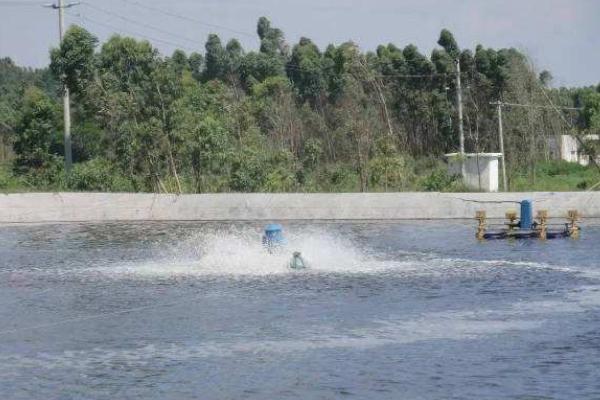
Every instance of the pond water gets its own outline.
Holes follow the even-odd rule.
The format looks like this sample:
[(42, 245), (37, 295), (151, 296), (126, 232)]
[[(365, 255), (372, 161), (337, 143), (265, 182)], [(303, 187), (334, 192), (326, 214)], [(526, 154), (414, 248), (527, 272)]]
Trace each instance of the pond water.
[[(278, 255), (267, 255), (260, 244), (261, 224), (203, 224), (181, 223), (56, 225), (0, 227), (0, 399), (326, 399), (350, 397), (363, 399), (600, 399), (600, 226), (585, 226), (580, 240), (476, 242), (473, 221), (351, 224), (323, 223), (288, 223), (284, 225), (290, 248)], [(290, 270), (287, 265), (294, 250), (301, 250), (309, 265), (307, 270)]]

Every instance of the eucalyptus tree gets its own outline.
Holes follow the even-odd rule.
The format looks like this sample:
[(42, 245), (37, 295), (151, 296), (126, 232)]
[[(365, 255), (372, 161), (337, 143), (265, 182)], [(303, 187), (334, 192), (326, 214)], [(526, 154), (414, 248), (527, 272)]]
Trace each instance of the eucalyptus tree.
[(204, 70), (205, 64), (204, 56), (197, 52), (193, 52), (189, 55), (188, 60), (189, 68), (192, 74), (192, 77), (198, 81), (202, 80), (202, 75)]
[(16, 122), (13, 148), (16, 155), (14, 162), (15, 172), (24, 173), (46, 168), (57, 153), (58, 144), (59, 110), (56, 103), (40, 89), (35, 87), (29, 87), (25, 91), (18, 111), (19, 115)]
[(323, 58), (317, 46), (309, 39), (303, 37), (293, 48), (290, 59), (286, 66), (287, 74), (296, 88), (300, 97), (304, 101), (309, 101), (313, 106), (322, 108), (322, 103), (326, 95), (326, 85), (324, 71)]
[(216, 79), (222, 79), (225, 75), (227, 67), (227, 57), (221, 41), (218, 35), (214, 34), (210, 34), (205, 45), (205, 65), (204, 78), (206, 81)]
[(171, 191), (332, 190), (400, 189), (409, 186), (407, 180), (415, 180), (407, 163), (413, 158), (439, 156), (456, 147), (454, 100), (456, 59), (460, 63), (464, 85), (463, 100), (468, 150), (497, 151), (497, 123), (494, 108), (488, 103), (499, 100), (507, 103), (567, 105), (586, 108), (582, 113), (566, 113), (530, 108), (506, 108), (505, 118), (507, 160), (515, 160), (514, 170), (531, 167), (533, 162), (547, 156), (543, 142), (551, 135), (570, 132), (569, 119), (582, 132), (597, 132), (600, 123), (598, 89), (552, 89), (547, 73), (539, 74), (526, 56), (514, 49), (490, 49), (479, 45), (473, 50), (461, 49), (450, 30), (441, 31), (436, 49), (426, 56), (414, 44), (390, 43), (364, 53), (354, 42), (326, 46), (323, 51), (311, 40), (303, 37), (289, 50), (283, 32), (263, 17), (256, 23), (260, 49), (246, 52), (235, 38), (223, 43), (217, 34), (208, 35), (204, 52), (187, 54), (181, 49), (164, 58), (149, 42), (113, 34), (98, 50), (96, 37), (80, 27), (70, 27), (61, 46), (52, 50), (50, 70), (32, 71), (18, 67), (8, 60), (0, 60), (0, 132), (6, 145), (9, 135), (18, 154), (15, 168), (22, 171), (50, 168), (56, 156), (60, 156), (57, 119), (59, 82), (64, 82), (73, 94), (75, 166), (72, 187), (85, 188), (86, 182), (96, 182), (90, 186), (97, 189), (107, 172), (126, 176), (134, 190)]
[(81, 95), (86, 89), (94, 78), (95, 62), (95, 49), (98, 43), (98, 38), (86, 30), (73, 24), (66, 32), (59, 47), (51, 50), (50, 55), (50, 68), (57, 78), (59, 79), (69, 88), (70, 92), (76, 95)]
[(257, 32), (261, 43), (260, 48), (260, 52), (272, 56), (287, 57), (289, 51), (287, 43), (286, 44), (284, 34), (281, 29), (273, 27), (269, 19), (265, 17), (261, 17), (258, 21), (257, 26)]

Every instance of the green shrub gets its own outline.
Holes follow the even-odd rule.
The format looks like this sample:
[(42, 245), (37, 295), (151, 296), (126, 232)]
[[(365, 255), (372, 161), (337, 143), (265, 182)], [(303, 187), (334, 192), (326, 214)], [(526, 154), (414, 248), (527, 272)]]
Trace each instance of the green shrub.
[(290, 171), (280, 167), (273, 170), (267, 174), (265, 182), (263, 186), (263, 190), (267, 192), (288, 192), (292, 191), (295, 187), (296, 182), (295, 175)]
[(453, 186), (455, 186), (458, 177), (454, 175), (450, 175), (446, 170), (441, 168), (433, 171), (426, 177), (422, 180), (422, 187), (427, 191), (445, 191), (452, 190)]
[(66, 187), (66, 176), (64, 168), (64, 160), (62, 156), (50, 155), (42, 167), (28, 169), (22, 176), (22, 177), (28, 185), (37, 189), (38, 190), (47, 190), (60, 191)]
[(326, 192), (354, 192), (359, 188), (358, 179), (358, 174), (356, 170), (348, 165), (339, 163), (341, 164), (335, 164), (328, 167), (321, 173), (319, 179), (322, 190)]
[[(67, 187), (73, 190), (84, 191), (98, 191), (107, 192), (113, 190), (117, 181), (119, 180), (109, 161), (101, 158), (97, 158), (92, 160), (81, 163), (75, 164), (71, 172), (67, 178)], [(118, 183), (123, 184), (122, 180)]]
[(5, 191), (17, 188), (19, 187), (21, 182), (19, 182), (18, 178), (11, 173), (10, 169), (5, 166), (0, 166), (0, 190)]
[(586, 190), (588, 188), (589, 184), (586, 180), (580, 182), (576, 184), (577, 189), (584, 190)]
[(261, 153), (251, 148), (247, 148), (240, 153), (235, 155), (232, 163), (232, 167), (230, 179), (230, 186), (232, 190), (240, 192), (252, 192), (257, 191), (261, 188), (265, 181), (268, 169), (266, 161)]
[(378, 156), (369, 161), (369, 176), (371, 185), (375, 188), (378, 187), (387, 190), (399, 190), (407, 184), (412, 177), (411, 169), (407, 165), (406, 159), (398, 154), (393, 156)]
[(319, 163), (321, 159), (324, 152), (323, 147), (322, 140), (314, 138), (310, 138), (305, 141), (303, 152), (303, 163), (306, 168), (312, 169), (316, 167)]

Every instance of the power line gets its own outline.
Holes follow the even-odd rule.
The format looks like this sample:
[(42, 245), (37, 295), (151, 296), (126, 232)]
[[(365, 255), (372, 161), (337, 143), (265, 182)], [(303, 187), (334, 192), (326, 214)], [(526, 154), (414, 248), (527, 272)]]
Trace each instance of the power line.
[(105, 23), (97, 20), (92, 19), (86, 16), (79, 14), (68, 14), (72, 16), (81, 18), (82, 21), (86, 21), (91, 24), (103, 27), (109, 30), (114, 33), (119, 33), (119, 32), (137, 36), (147, 40), (158, 42), (180, 48), (190, 51), (195, 51), (197, 50), (186, 45), (185, 45), (147, 35), (134, 31), (127, 29), (123, 29), (110, 24)]
[[(197, 51), (197, 49), (176, 42), (147, 35), (128, 29), (123, 29), (116, 26), (87, 17), (80, 14), (69, 14), (80, 17), (81, 19), (102, 27), (119, 32), (122, 32), (134, 35), (150, 40), (162, 43), (192, 51)], [(88, 2), (82, 2), (82, 4), (92, 9), (123, 20), (127, 22), (141, 26), (165, 34), (171, 35), (187, 41), (197, 43), (196, 40), (168, 31), (158, 28), (154, 26), (125, 17), (116, 13), (91, 4)], [(420, 79), (448, 78), (451, 75), (444, 73), (418, 74), (388, 74), (375, 74), (370, 76), (373, 78)], [(291, 64), (283, 65), (285, 70), (305, 71), (305, 69), (299, 66)], [(145, 8), (155, 8), (138, 3), (133, 0), (123, 0), (136, 4)], [(192, 20), (186, 16), (185, 18)], [(238, 67), (235, 71), (239, 71)]]
[[(91, 4), (88, 2), (82, 2), (82, 4), (92, 9), (123, 20), (130, 23), (134, 24), (185, 40), (190, 42), (197, 43), (197, 41), (188, 37), (184, 36), (144, 23), (125, 17), (119, 14)], [(385, 74), (373, 75), (374, 78), (420, 79), (446, 78), (450, 76), (445, 73), (417, 74), (402, 74)], [(166, 11), (140, 3), (134, 0), (123, 0), (127, 2), (134, 4), (138, 6), (172, 16), (195, 22), (202, 23), (196, 19)], [(153, 40), (175, 46), (179, 46), (188, 50), (194, 51), (196, 50), (175, 42), (153, 37), (129, 30), (130, 33), (145, 38), (149, 40)], [(83, 19), (87, 19), (91, 23), (111, 29), (122, 30), (112, 25), (108, 24), (82, 16)], [(304, 71), (302, 67), (288, 64), (283, 66), (287, 70)], [(254, 36), (246, 32), (233, 30), (219, 25), (209, 24), (208, 25), (217, 27), (246, 35)], [(127, 32), (126, 29), (121, 31)]]
[[(79, 17), (82, 21), (86, 21), (94, 25), (98, 25), (115, 32), (122, 32), (138, 36), (145, 39), (154, 41), (185, 49), (191, 51), (196, 51), (196, 49), (191, 48), (187, 45), (147, 35), (128, 29), (123, 29), (113, 25), (93, 19), (79, 13), (78, 14), (68, 13), (70, 15), (74, 17)], [(446, 76), (448, 75), (443, 74), (417, 75), (419, 74), (401, 74), (391, 75), (387, 75), (373, 75), (373, 77), (378, 78), (393, 77), (398, 78), (417, 79), (439, 77)], [(306, 70), (298, 65), (283, 65), (284, 70), (285, 69), (300, 71)], [(240, 68), (239, 67), (234, 71), (239, 72)]]
[(0, 7), (19, 7), (23, 6), (24, 7), (39, 6), (43, 6), (44, 4), (40, 2), (36, 1), (0, 1)]
[(134, 0), (123, 0), (124, 2), (132, 4), (145, 9), (183, 20), (211, 27), (254, 38), (256, 38), (256, 34), (238, 30), (230, 28), (225, 26), (207, 22), (194, 18), (184, 15), (172, 12), (164, 9), (151, 6), (144, 4)]
[[(369, 74), (368, 78), (402, 78), (413, 79), (411, 78), (417, 79), (430, 78), (443, 77), (447, 77), (450, 75), (438, 73), (434, 73), (432, 74)], [(285, 64), (283, 68), (287, 70), (302, 71), (306, 71), (306, 69), (298, 65), (292, 64)], [(349, 73), (349, 71), (343, 71), (343, 73)], [(370, 65), (369, 68), (374, 69)]]
[[(502, 107), (503, 106), (520, 107), (530, 108), (547, 109), (556, 110), (554, 109), (573, 110), (578, 111), (583, 110), (583, 108), (571, 107), (552, 106), (548, 106), (532, 104), (519, 104), (515, 103), (501, 102)], [(497, 103), (492, 103), (495, 104)]]
[(82, 4), (92, 9), (103, 13), (120, 19), (130, 23), (134, 24), (165, 34), (184, 40), (197, 44), (199, 40), (192, 39), (188, 37), (169, 31), (162, 29), (152, 25), (141, 22), (131, 19), (119, 14), (96, 6), (88, 2), (83, 2)]
[(376, 75), (377, 77), (386, 78), (441, 78), (446, 78), (451, 76), (448, 74), (443, 73), (421, 74), (389, 74), (385, 73), (385, 74)]

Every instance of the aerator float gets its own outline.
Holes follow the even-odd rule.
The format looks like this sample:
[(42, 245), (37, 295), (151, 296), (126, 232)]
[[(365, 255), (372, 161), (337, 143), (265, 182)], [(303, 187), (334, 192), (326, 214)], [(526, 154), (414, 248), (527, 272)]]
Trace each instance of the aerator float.
[(287, 244), (287, 242), (283, 235), (283, 229), (281, 225), (277, 224), (270, 224), (265, 227), (264, 232), (262, 239), (262, 244), (270, 254), (274, 253), (277, 249)]
[[(268, 224), (265, 228), (262, 240), (263, 245), (269, 254), (277, 253), (283, 251), (285, 246), (287, 245), (287, 241), (284, 236), (282, 226), (278, 224)], [(303, 269), (307, 267), (307, 265), (300, 252), (294, 251), (288, 266), (293, 269)]]
[(580, 220), (580, 216), (577, 210), (568, 210), (567, 219), (565, 223), (549, 223), (548, 210), (539, 210), (535, 219), (533, 217), (533, 202), (530, 200), (524, 200), (520, 202), (520, 220), (517, 216), (517, 212), (513, 210), (507, 211), (505, 215), (506, 221), (502, 224), (488, 224), (485, 210), (477, 211), (475, 217), (478, 222), (476, 236), (478, 240), (499, 239), (510, 239), (508, 238), (521, 239), (536, 238), (542, 240), (571, 237), (572, 238), (578, 238), (581, 229), (578, 225)]

